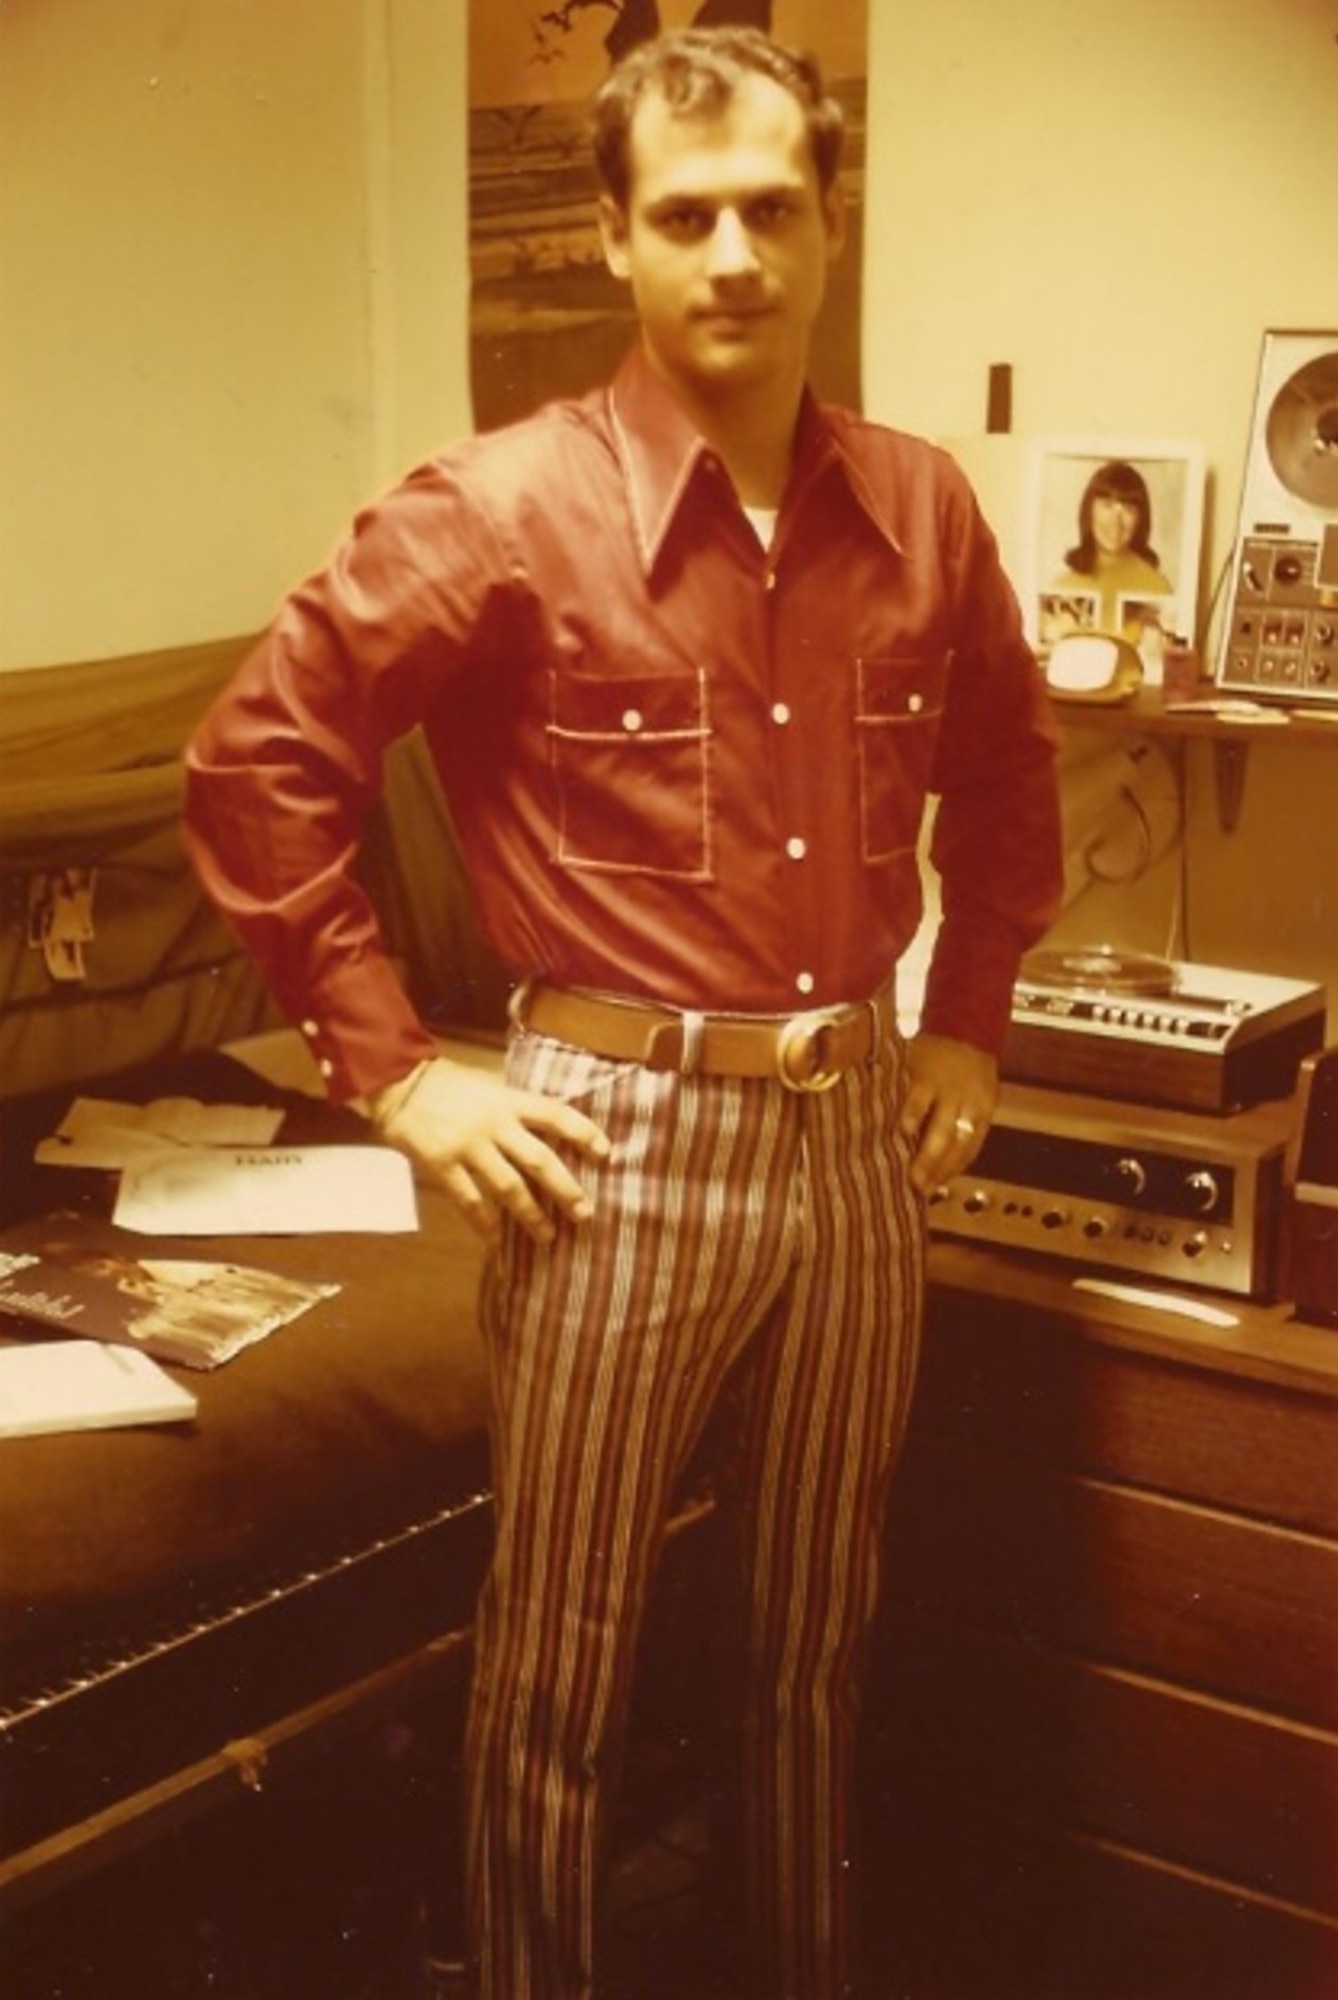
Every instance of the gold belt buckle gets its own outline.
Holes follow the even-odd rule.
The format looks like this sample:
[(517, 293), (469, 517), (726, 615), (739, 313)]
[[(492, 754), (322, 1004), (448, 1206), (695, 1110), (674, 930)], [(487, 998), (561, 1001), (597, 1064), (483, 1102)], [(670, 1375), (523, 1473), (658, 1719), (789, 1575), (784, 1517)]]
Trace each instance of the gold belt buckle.
[(817, 1093), (829, 1090), (840, 1080), (841, 1070), (824, 1067), (821, 1054), (823, 1038), (845, 1020), (848, 1010), (844, 1008), (815, 1009), (790, 1018), (778, 1030), (776, 1048), (776, 1068), (779, 1079), (785, 1088), (797, 1092)]

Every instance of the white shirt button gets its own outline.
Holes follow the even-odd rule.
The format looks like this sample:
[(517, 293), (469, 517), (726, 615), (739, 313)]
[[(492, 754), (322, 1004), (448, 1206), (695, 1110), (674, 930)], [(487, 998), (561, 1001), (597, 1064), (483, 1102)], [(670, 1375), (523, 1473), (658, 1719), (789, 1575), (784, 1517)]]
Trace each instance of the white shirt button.
[(621, 720), (624, 730), (630, 733), (637, 733), (643, 726), (644, 719), (641, 711), (634, 708), (630, 708), (623, 713)]
[(771, 716), (774, 723), (779, 726), (785, 726), (791, 719), (791, 710), (788, 704), (781, 700), (772, 705)]
[(807, 844), (804, 838), (797, 836), (793, 836), (786, 841), (786, 852), (789, 858), (797, 861), (803, 859), (807, 852)]
[(912, 693), (908, 699), (908, 710), (913, 714), (919, 714), (924, 708), (924, 697), (918, 693)]
[(300, 1028), (301, 1034), (309, 1039), (315, 1039), (319, 1034), (319, 1024), (314, 1020), (309, 1018), (302, 1021)]
[(318, 1064), (319, 1073), (324, 1077), (329, 1078), (334, 1074), (334, 1063), (328, 1059), (321, 1059)]
[(796, 990), (803, 995), (809, 995), (814, 991), (816, 984), (815, 976), (810, 971), (802, 971), (797, 976), (795, 982)]

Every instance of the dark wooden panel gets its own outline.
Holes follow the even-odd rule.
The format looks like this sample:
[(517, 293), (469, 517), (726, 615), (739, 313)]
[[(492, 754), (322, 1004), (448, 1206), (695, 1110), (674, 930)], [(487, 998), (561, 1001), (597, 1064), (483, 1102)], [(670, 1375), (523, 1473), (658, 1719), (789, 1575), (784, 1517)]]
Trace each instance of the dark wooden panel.
[(1230, 1313), (1234, 1324), (1220, 1329), (1141, 1303), (1084, 1293), (1075, 1289), (1076, 1268), (1061, 1258), (1015, 1252), (938, 1237), (931, 1242), (929, 1268), (935, 1289), (959, 1291), (977, 1304), (1022, 1308), (1065, 1323), (1077, 1337), (1250, 1380), (1338, 1399), (1338, 1349), (1332, 1330), (1300, 1322), (1287, 1302), (1265, 1303), (1210, 1292), (1205, 1295)]
[(936, 1245), (924, 1370), (890, 1522), (883, 1628), (874, 1664), (866, 1755), (882, 1974), (871, 1990), (909, 2000), (1318, 2000), (1338, 1991), (1338, 1360), (1338, 1340), (1291, 1324), (1287, 1310), (1228, 1300), (1239, 1325), (1221, 1331), (1074, 1293), (1065, 1271), (959, 1245)]
[(885, 1761), (893, 1789), (909, 1775), (961, 1799), (963, 1813), (978, 1811), (984, 1797), (1009, 1810), (1024, 1798), (1029, 1814), (1046, 1822), (1116, 1841), (1162, 1860), (1204, 1871), (1273, 1898), (1338, 1917), (1338, 1737), (1043, 1650), (894, 1613), (874, 1677), (870, 1724), (871, 1750)]
[(1157, 1676), (1324, 1726), (1338, 1727), (1338, 1547), (1291, 1531), (1055, 1472), (1030, 1462), (921, 1436), (910, 1440), (894, 1489), (888, 1550), (887, 1589), (936, 1614)]
[(914, 1421), (923, 1429), (979, 1439), (1113, 1479), (1123, 1480), (1338, 1537), (1338, 1399), (1215, 1369), (1201, 1338), (1182, 1363), (1087, 1339), (1075, 1319), (940, 1287), (934, 1294)]
[(1331, 2000), (1338, 1987), (1338, 1927), (1277, 1902), (1249, 1895), (1208, 1876), (1159, 1864), (1115, 1847), (1040, 1829), (1019, 1817), (999, 1818), (977, 1811), (963, 1815), (958, 1796), (947, 1814), (934, 1793), (908, 1790), (873, 1817), (871, 1921), (876, 1972), (870, 1991), (904, 2000)]

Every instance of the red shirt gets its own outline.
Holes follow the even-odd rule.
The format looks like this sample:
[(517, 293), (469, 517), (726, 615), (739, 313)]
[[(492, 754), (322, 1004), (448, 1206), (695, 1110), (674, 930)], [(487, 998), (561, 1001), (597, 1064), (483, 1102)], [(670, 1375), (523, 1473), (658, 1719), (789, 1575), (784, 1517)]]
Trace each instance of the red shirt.
[(989, 533), (954, 462), (926, 443), (808, 402), (772, 547), (764, 551), (723, 468), (638, 351), (608, 389), (456, 446), (362, 513), (328, 570), (296, 589), (188, 750), (187, 833), (205, 885), (243, 936), (282, 1007), (305, 1028), (336, 1097), (370, 1091), (406, 1072), (432, 1045), (386, 961), (376, 919), (353, 875), (361, 819), (377, 794), (382, 747), (421, 723), (453, 814), (486, 936), (516, 972), (706, 1010), (783, 1012), (866, 997), (886, 981), (922, 913), (916, 845), (928, 793), (941, 793), (933, 843), (945, 911), (927, 985), (922, 1027), (994, 1050), (1003, 1037), (1019, 955), (1053, 917), (1061, 874), (1052, 736), (1041, 682)]

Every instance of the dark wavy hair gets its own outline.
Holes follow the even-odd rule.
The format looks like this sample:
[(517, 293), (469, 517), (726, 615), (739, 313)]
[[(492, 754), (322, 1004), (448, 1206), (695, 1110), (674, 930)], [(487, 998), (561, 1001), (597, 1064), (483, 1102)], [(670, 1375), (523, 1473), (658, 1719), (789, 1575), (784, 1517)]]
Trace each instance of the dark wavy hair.
[(1159, 568), (1159, 558), (1149, 539), (1151, 528), (1151, 502), (1147, 485), (1141, 473), (1126, 461), (1109, 461), (1098, 469), (1087, 482), (1080, 505), (1078, 518), (1079, 542), (1065, 554), (1066, 566), (1081, 574), (1093, 574), (1097, 565), (1097, 550), (1092, 527), (1093, 506), (1097, 499), (1114, 499), (1133, 505), (1137, 512), (1131, 543), (1132, 552)]
[(804, 112), (819, 184), (824, 193), (831, 187), (839, 168), (845, 132), (841, 106), (827, 94), (819, 65), (810, 55), (783, 47), (758, 29), (738, 26), (673, 30), (639, 45), (613, 69), (595, 97), (592, 120), (594, 162), (604, 188), (621, 209), (626, 207), (630, 189), (630, 132), (635, 111), (646, 93), (657, 92), (674, 112), (688, 115), (715, 114), (730, 102), (741, 83), (752, 74), (769, 78), (791, 94)]

